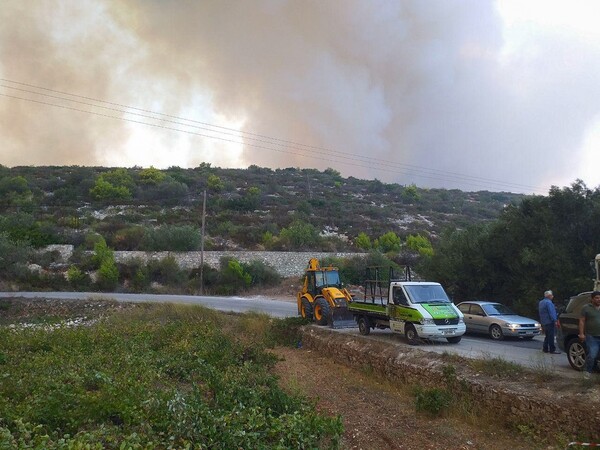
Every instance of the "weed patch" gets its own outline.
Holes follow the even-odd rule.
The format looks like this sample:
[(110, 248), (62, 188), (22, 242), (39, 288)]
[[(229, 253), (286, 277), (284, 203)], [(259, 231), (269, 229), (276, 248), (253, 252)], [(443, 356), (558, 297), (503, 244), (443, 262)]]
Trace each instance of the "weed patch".
[(475, 370), (491, 377), (503, 379), (509, 379), (523, 374), (525, 371), (523, 367), (517, 364), (498, 357), (485, 357), (482, 359), (469, 360), (469, 365)]

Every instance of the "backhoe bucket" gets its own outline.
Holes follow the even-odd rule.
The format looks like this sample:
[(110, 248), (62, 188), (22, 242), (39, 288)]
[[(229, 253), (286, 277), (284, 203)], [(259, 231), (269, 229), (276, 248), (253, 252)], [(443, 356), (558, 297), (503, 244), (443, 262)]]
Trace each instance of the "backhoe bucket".
[(346, 328), (350, 328), (357, 327), (357, 324), (352, 313), (345, 307), (336, 307), (332, 309), (330, 318), (329, 323), (330, 327), (335, 329)]

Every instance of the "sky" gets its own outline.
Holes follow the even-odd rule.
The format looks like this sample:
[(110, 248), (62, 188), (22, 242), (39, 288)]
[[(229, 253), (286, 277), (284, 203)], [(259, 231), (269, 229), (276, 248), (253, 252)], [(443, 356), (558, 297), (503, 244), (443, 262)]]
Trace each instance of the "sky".
[(202, 0), (2, 0), (0, 8), (0, 164), (11, 167), (18, 165), (67, 165), (123, 167), (196, 167), (204, 162), (216, 167), (333, 168), (345, 176), (429, 188), (500, 191), (547, 195), (550, 186), (568, 186), (580, 178), (591, 188), (600, 186), (600, 29), (593, 20), (600, 16), (600, 3), (595, 0)]

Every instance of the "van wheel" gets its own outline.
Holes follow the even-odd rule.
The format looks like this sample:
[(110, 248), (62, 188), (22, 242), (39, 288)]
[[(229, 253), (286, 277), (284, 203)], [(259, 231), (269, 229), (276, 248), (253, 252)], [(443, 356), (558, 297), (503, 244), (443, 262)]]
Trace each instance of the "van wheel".
[(454, 344), (459, 343), (461, 340), (462, 336), (457, 336), (453, 337), (450, 337), (446, 338), (449, 343)]
[(414, 345), (418, 344), (419, 338), (416, 330), (413, 324), (409, 323), (405, 325), (405, 336), (407, 340), (410, 345)]
[(329, 321), (330, 313), (330, 306), (325, 299), (321, 297), (316, 300), (314, 308), (314, 318), (316, 323), (323, 326), (328, 325)]
[(580, 371), (584, 370), (585, 366), (586, 352), (584, 345), (580, 342), (578, 338), (573, 338), (567, 343), (566, 350), (567, 356), (569, 363), (573, 369)]
[(306, 298), (302, 298), (301, 303), (301, 314), (302, 318), (310, 320), (314, 319), (313, 318), (313, 305)]
[(371, 329), (368, 318), (364, 317), (360, 317), (358, 320), (358, 326), (360, 334), (365, 336), (370, 334), (370, 329)]
[(501, 327), (496, 324), (492, 324), (489, 330), (489, 334), (492, 340), (503, 340), (504, 336)]

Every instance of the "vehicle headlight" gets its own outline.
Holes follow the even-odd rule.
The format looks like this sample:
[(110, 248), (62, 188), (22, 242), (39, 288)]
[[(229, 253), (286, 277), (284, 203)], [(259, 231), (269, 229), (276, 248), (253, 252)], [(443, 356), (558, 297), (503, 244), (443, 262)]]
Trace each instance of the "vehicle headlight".
[(459, 323), (464, 323), (464, 317), (459, 317), (458, 323), (461, 324)]
[(534, 327), (537, 328), (541, 328), (541, 324), (536, 322), (535, 321)]
[(516, 329), (520, 327), (520, 325), (518, 324), (514, 324), (510, 323), (506, 325), (508, 326), (507, 327), (511, 329)]
[(434, 325), (435, 323), (434, 319), (428, 318), (422, 318), (420, 321), (421, 324), (424, 325)]

